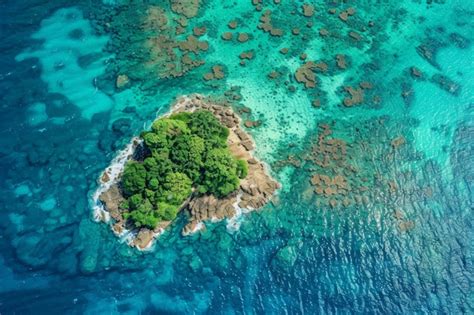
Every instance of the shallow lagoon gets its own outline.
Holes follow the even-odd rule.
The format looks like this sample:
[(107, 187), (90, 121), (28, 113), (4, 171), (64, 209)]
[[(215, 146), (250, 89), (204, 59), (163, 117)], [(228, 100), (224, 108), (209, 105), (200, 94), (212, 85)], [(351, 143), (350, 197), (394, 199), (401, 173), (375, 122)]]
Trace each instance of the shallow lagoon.
[[(261, 15), (249, 1), (205, 1), (187, 28), (206, 24), (209, 49), (200, 55), (207, 63), (175, 79), (155, 79), (137, 74), (133, 86), (120, 92), (114, 88), (116, 71), (133, 69), (134, 57), (101, 28), (102, 14), (121, 7), (119, 3), (95, 4), (67, 1), (46, 4), (36, 0), (0, 3), (2, 60), (0, 64), (1, 176), (1, 269), (0, 309), (1, 313), (47, 312), (127, 313), (147, 312), (276, 313), (284, 308), (293, 313), (332, 313), (353, 311), (359, 313), (472, 312), (474, 286), (472, 209), (473, 73), (472, 18), (474, 7), (466, 1), (387, 1), (380, 4), (362, 3), (334, 4), (317, 1), (311, 27), (304, 26), (308, 19), (301, 15), (301, 2), (263, 5), (272, 9), (275, 25), (286, 31), (280, 39), (256, 28)], [(263, 121), (260, 127), (248, 130), (255, 136), (258, 157), (267, 162), (283, 185), (278, 203), (244, 217), (239, 231), (228, 231), (225, 223), (208, 225), (206, 231), (184, 238), (179, 235), (184, 220), (179, 220), (160, 240), (151, 252), (138, 252), (118, 242), (106, 226), (93, 222), (90, 197), (97, 185), (97, 177), (129, 139), (160, 114), (177, 95), (199, 92), (221, 96), (232, 86), (237, 87), (232, 105), (252, 109), (250, 119)], [(307, 90), (293, 78), (304, 51), (308, 60), (325, 60), (330, 70), (318, 74), (318, 88)], [(316, 192), (309, 179), (321, 172), (332, 178), (342, 173), (352, 189), (344, 196)], [(345, 108), (343, 86), (357, 87), (364, 80), (372, 83), (363, 104)], [(345, 155), (332, 154), (326, 167), (318, 151), (332, 138), (345, 141)], [(201, 77), (215, 64), (224, 65), (225, 79), (207, 83)], [(244, 43), (223, 41), (220, 34), (229, 31), (250, 33), (250, 40)], [(343, 10), (352, 5), (357, 12), (345, 22), (326, 11), (331, 7)], [(241, 67), (239, 53), (252, 50), (256, 56)], [(347, 70), (336, 67), (335, 54), (347, 55)], [(435, 78), (440, 73), (456, 84), (455, 92)], [(321, 122), (329, 125), (332, 133), (321, 142)], [(356, 42), (346, 34), (356, 29), (364, 38)], [(319, 36), (320, 27), (334, 32), (327, 39)], [(236, 31), (227, 25), (232, 18), (240, 21)], [(282, 74), (271, 81), (266, 75), (275, 70)], [(423, 77), (413, 76), (410, 67), (418, 67)], [(315, 98), (321, 99), (321, 109), (310, 105)], [(402, 135), (405, 140), (399, 147), (392, 142)], [(420, 52), (429, 51), (434, 58), (422, 58)], [(292, 27), (300, 27), (300, 35), (291, 35)], [(291, 48), (286, 56), (278, 51), (285, 46)]]

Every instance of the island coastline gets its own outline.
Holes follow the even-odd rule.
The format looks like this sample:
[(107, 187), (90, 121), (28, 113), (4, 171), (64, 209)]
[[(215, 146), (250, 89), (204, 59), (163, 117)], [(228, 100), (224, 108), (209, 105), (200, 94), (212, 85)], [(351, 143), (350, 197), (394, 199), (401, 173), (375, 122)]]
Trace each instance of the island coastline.
[[(181, 205), (179, 212), (186, 211), (188, 223), (183, 227), (182, 236), (190, 235), (197, 232), (205, 227), (205, 222), (217, 222), (228, 219), (228, 229), (238, 230), (238, 217), (245, 213), (259, 209), (268, 203), (280, 188), (280, 184), (272, 177), (268, 166), (254, 157), (253, 151), (255, 147), (255, 143), (249, 134), (243, 130), (241, 118), (229, 107), (215, 104), (202, 95), (195, 94), (188, 96), (182, 96), (175, 101), (168, 112), (158, 118), (167, 117), (178, 113), (187, 112), (191, 113), (198, 110), (208, 110), (230, 131), (227, 140), (228, 148), (234, 157), (247, 161), (249, 173), (241, 182), (237, 190), (221, 199), (209, 194), (201, 195), (193, 192)], [(173, 221), (162, 221), (153, 229), (131, 227), (121, 215), (118, 205), (124, 200), (119, 185), (120, 179), (126, 163), (133, 159), (142, 146), (142, 140), (135, 136), (124, 150), (120, 151), (109, 167), (104, 170), (99, 179), (99, 186), (93, 195), (94, 219), (110, 224), (115, 235), (130, 245), (140, 250), (148, 250), (153, 248), (154, 241), (164, 232)]]

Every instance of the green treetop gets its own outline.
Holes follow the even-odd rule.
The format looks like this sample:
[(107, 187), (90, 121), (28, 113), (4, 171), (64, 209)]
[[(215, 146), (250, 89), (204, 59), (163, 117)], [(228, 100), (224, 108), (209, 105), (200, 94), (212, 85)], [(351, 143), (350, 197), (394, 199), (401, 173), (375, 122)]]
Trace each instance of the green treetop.
[(229, 130), (220, 123), (217, 119), (211, 112), (203, 110), (199, 110), (191, 114), (188, 123), (189, 128), (192, 133), (200, 137), (213, 147), (218, 146), (226, 147), (226, 140), (229, 134)]
[(192, 190), (192, 182), (186, 174), (182, 173), (176, 172), (174, 173), (170, 173), (165, 177), (163, 185), (163, 190), (161, 194), (162, 196), (162, 200), (170, 204), (179, 205), (191, 194)]
[(201, 174), (201, 170), (203, 166), (203, 160), (206, 149), (204, 140), (198, 136), (194, 135), (180, 135), (174, 143), (173, 149), (170, 155), (170, 158), (175, 164), (179, 166), (179, 170), (184, 173), (195, 182), (199, 181)]
[(231, 155), (227, 149), (216, 148), (208, 152), (204, 167), (204, 179), (201, 188), (202, 192), (208, 192), (218, 197), (223, 197), (236, 190), (239, 185), (239, 179), (237, 175), (237, 163), (235, 158)]
[(145, 167), (141, 163), (133, 161), (129, 161), (126, 165), (122, 177), (122, 186), (123, 190), (126, 195), (130, 195), (141, 192), (145, 188), (146, 176), (147, 175)]

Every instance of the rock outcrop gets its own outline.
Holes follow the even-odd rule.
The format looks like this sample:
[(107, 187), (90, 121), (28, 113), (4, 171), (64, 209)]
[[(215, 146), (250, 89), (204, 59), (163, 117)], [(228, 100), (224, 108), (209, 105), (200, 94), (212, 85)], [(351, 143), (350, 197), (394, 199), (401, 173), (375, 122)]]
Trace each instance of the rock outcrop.
[[(120, 213), (119, 208), (120, 203), (125, 200), (117, 184), (113, 184), (108, 190), (104, 192), (99, 196), (99, 200), (102, 202), (112, 218), (115, 220), (121, 220), (122, 217)], [(103, 175), (102, 180), (105, 179)]]

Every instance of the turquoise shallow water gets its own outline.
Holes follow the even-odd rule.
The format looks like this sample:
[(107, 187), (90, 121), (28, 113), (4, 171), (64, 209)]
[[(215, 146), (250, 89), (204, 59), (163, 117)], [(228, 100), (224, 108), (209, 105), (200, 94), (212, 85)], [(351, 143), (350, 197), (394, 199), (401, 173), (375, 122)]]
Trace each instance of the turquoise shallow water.
[[(150, 4), (163, 8), (171, 24), (174, 18), (167, 1), (151, 1), (146, 3), (59, 1), (52, 3), (22, 0), (1, 2), (0, 121), (1, 212), (0, 313), (285, 313), (465, 313), (474, 313), (474, 236), (472, 207), (474, 122), (473, 5), (467, 1), (346, 1), (313, 1), (317, 11), (313, 17), (303, 17), (300, 1), (264, 2), (262, 11), (256, 11), (251, 1), (202, 1), (196, 18), (190, 19), (182, 40), (195, 26), (205, 25), (208, 31), (199, 39), (208, 41), (209, 49), (199, 54), (207, 63), (175, 79), (166, 79), (140, 66), (148, 60), (142, 56), (145, 34), (137, 21), (144, 19)], [(196, 92), (231, 98), (236, 109), (246, 106), (253, 112), (243, 119), (261, 120), (262, 126), (249, 130), (257, 144), (256, 154), (268, 164), (283, 186), (277, 202), (243, 217), (239, 232), (228, 231), (225, 222), (208, 225), (206, 231), (185, 238), (179, 235), (185, 219), (181, 217), (150, 252), (139, 252), (118, 241), (107, 226), (92, 221), (91, 196), (97, 186), (97, 177), (123, 146), (180, 95)], [(329, 71), (317, 74), (317, 88), (305, 90), (293, 75), (304, 62), (299, 54), (307, 53), (306, 61), (325, 61)], [(344, 195), (316, 193), (309, 180), (316, 174), (344, 177), (352, 189)], [(371, 83), (362, 104), (344, 107), (345, 86), (358, 87), (363, 80)], [(272, 9), (272, 23), (285, 31), (283, 37), (273, 37), (257, 28), (263, 11)], [(201, 78), (215, 64), (224, 65), (225, 79), (206, 82)], [(248, 32), (248, 42), (223, 41), (222, 33)], [(125, 72), (133, 81), (126, 90), (115, 89), (116, 75)], [(240, 66), (239, 53), (253, 50), (254, 58)], [(343, 22), (337, 15), (352, 6), (356, 13)], [(342, 69), (336, 65), (336, 54), (345, 54), (348, 67)], [(328, 141), (337, 141), (336, 152), (324, 152)], [(237, 18), (238, 28), (232, 31), (227, 24)], [(351, 30), (361, 35), (359, 42), (348, 35)], [(421, 70), (422, 76), (413, 75), (411, 66)], [(321, 28), (329, 30), (329, 36), (319, 36)], [(272, 71), (280, 72), (276, 79), (267, 78)], [(320, 99), (320, 109), (311, 105), (314, 99)], [(323, 124), (327, 124), (332, 133), (325, 136)], [(301, 29), (299, 35), (290, 35), (294, 27)], [(330, 8), (337, 8), (337, 14), (327, 13)], [(287, 55), (278, 51), (289, 47)]]

